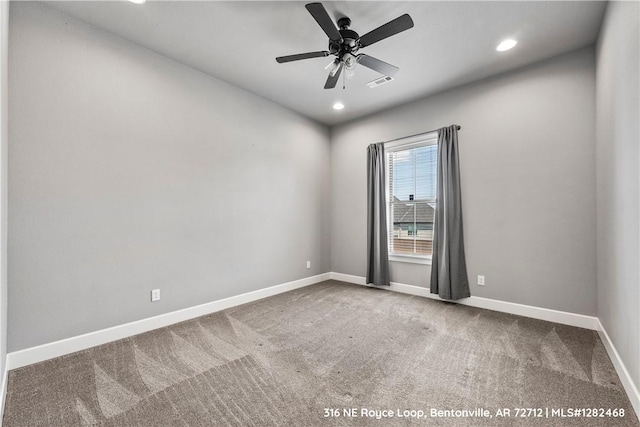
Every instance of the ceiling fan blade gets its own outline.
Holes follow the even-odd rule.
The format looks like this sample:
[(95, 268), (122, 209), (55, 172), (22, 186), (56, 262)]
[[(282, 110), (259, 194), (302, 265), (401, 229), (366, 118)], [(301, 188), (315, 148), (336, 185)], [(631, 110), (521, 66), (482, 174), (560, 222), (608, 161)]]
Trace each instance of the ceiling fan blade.
[(386, 76), (394, 76), (399, 70), (399, 68), (373, 57), (363, 54), (358, 54), (358, 63), (364, 66), (380, 73)]
[(335, 87), (340, 76), (341, 72), (343, 68), (343, 63), (341, 62), (336, 72), (333, 76), (329, 75), (325, 84), (324, 89), (330, 89), (335, 88)]
[(365, 47), (406, 30), (413, 28), (414, 24), (411, 18), (408, 14), (405, 14), (383, 25), (360, 37), (358, 42), (360, 47)]
[(333, 21), (322, 4), (320, 3), (308, 3), (305, 7), (313, 17), (327, 35), (331, 41), (342, 42), (342, 37), (339, 32)]
[(317, 51), (315, 52), (311, 52), (292, 55), (277, 57), (276, 60), (278, 63), (282, 63), (294, 61), (307, 59), (319, 57), (325, 57), (331, 54), (327, 51)]

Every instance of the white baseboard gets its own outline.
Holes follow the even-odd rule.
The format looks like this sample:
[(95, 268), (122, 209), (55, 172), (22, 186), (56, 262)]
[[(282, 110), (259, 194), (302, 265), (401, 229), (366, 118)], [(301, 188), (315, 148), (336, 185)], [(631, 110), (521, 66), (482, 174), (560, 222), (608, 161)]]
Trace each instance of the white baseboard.
[(215, 301), (117, 326), (17, 351), (7, 354), (6, 371), (22, 367), (89, 348), (181, 322), (243, 304), (331, 279), (329, 273), (324, 273), (319, 275), (297, 280), (274, 286)]
[(615, 368), (617, 373), (635, 411), (637, 416), (640, 418), (640, 393), (638, 389), (610, 338), (604, 327), (598, 319), (597, 323), (598, 327), (597, 331)]
[[(553, 322), (573, 326), (594, 330), (598, 330), (598, 319), (595, 317), (561, 311), (514, 303), (479, 297), (473, 296), (455, 301), (456, 303), (485, 309), (518, 315)], [(441, 300), (437, 295), (430, 293), (430, 289), (401, 283), (392, 282), (390, 287), (380, 287), (380, 289), (386, 289), (397, 292)], [(331, 272), (332, 279), (355, 284), (367, 286), (364, 277)]]

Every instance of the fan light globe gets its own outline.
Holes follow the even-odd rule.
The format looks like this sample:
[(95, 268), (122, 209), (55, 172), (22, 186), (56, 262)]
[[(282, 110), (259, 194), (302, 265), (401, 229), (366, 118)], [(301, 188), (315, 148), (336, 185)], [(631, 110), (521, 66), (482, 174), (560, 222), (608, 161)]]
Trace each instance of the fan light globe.
[(503, 41), (496, 47), (496, 50), (502, 52), (502, 51), (506, 51), (512, 49), (517, 43), (517, 41), (512, 39), (507, 39)]
[(336, 102), (333, 106), (333, 109), (337, 110), (341, 110), (344, 109), (345, 105), (340, 102)]
[(354, 69), (357, 63), (357, 59), (354, 55), (350, 54), (346, 54), (344, 60), (345, 65), (347, 69)]

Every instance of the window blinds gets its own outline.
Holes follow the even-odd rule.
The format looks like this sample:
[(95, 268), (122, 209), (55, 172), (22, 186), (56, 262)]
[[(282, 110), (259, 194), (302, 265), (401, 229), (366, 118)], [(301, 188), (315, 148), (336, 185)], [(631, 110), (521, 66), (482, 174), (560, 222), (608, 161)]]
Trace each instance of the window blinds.
[(388, 191), (388, 222), (390, 254), (399, 255), (430, 256), (432, 252), (433, 223), (435, 210), (437, 147), (432, 140), (428, 140), (406, 146), (393, 147), (388, 153), (387, 163)]

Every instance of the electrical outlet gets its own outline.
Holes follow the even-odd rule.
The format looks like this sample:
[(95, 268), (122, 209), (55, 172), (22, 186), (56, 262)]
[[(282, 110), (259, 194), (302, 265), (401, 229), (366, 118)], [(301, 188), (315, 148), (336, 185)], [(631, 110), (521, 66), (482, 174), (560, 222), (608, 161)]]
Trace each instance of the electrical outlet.
[(477, 284), (481, 286), (484, 286), (485, 284), (485, 276), (481, 275), (478, 275), (477, 278)]
[(151, 291), (151, 301), (154, 302), (159, 301), (160, 299), (160, 289), (155, 289)]
[(310, 269), (311, 267), (311, 261), (307, 261), (306, 266), (307, 269)]

